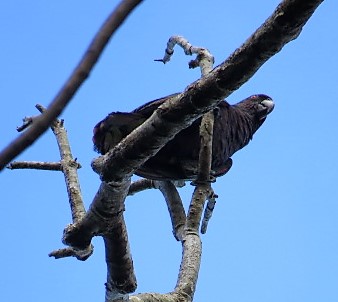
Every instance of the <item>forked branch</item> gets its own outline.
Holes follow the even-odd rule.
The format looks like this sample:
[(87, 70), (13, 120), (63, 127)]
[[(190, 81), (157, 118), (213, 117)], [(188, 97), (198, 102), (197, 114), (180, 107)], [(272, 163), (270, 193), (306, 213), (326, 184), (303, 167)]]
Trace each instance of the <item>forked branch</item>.
[[(61, 160), (58, 162), (46, 162), (24, 161), (10, 163), (8, 166), (9, 169), (28, 169), (51, 170), (63, 172), (66, 184), (73, 221), (74, 223), (79, 221), (85, 216), (85, 209), (83, 204), (77, 170), (81, 165), (73, 158), (66, 129), (65, 129), (63, 120), (56, 119), (51, 124), (51, 129), (55, 135), (59, 150)], [(59, 258), (74, 256), (81, 260), (85, 260), (93, 253), (93, 246), (89, 245), (85, 249), (81, 250), (70, 248), (72, 247), (55, 250), (48, 255), (57, 258)], [(38, 117), (27, 117), (23, 119), (23, 125), (17, 128), (18, 131), (23, 131), (30, 127), (33, 127), (38, 118)], [(42, 114), (46, 110), (42, 105), (37, 104), (36, 107)]]

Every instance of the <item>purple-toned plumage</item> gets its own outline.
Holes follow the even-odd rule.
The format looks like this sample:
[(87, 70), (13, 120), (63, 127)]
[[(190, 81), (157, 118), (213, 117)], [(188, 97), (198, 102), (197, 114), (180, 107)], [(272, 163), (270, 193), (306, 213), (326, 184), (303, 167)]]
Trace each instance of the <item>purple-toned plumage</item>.
[[(231, 156), (237, 151), (241, 149), (248, 144), (254, 134), (263, 123), (268, 115), (274, 108), (274, 103), (271, 98), (263, 94), (257, 94), (249, 97), (234, 105), (231, 105), (223, 100), (213, 111), (215, 116), (213, 142), (212, 157), (212, 173), (215, 178), (223, 175), (228, 172), (232, 164)], [(202, 118), (199, 118), (190, 126), (179, 133), (160, 150), (157, 154), (142, 165), (135, 173), (140, 176), (151, 179), (160, 180), (192, 180), (196, 178), (197, 172), (200, 140), (199, 131), (199, 126)], [(168, 99), (168, 96), (145, 104), (129, 113), (113, 112), (95, 126), (93, 140), (95, 150), (102, 154), (106, 153), (137, 127), (143, 123), (158, 107)]]

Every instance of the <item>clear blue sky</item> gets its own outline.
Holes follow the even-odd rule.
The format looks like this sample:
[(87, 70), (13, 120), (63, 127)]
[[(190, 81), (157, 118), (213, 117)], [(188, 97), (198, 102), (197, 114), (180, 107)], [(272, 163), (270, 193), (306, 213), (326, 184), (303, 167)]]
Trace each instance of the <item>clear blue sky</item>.
[[(218, 180), (213, 187), (220, 197), (206, 235), (202, 236), (203, 244), (202, 266), (195, 298), (197, 302), (218, 300), (235, 302), (338, 301), (338, 130), (337, 69), (338, 2), (325, 0), (305, 27), (299, 38), (288, 45), (260, 69), (252, 79), (229, 97), (228, 102), (234, 103), (252, 94), (266, 93), (276, 101), (275, 109), (249, 145), (233, 157), (234, 164), (229, 174)], [(74, 154), (83, 167), (79, 172), (84, 200), (88, 208), (100, 182), (89, 163), (95, 156), (91, 140), (93, 126), (109, 112), (130, 110), (149, 100), (182, 90), (199, 76), (199, 71), (187, 69), (188, 58), (178, 48), (170, 64), (165, 65), (152, 61), (162, 57), (167, 40), (173, 34), (183, 34), (191, 43), (209, 48), (219, 64), (244, 41), (273, 11), (280, 1), (170, 1), (145, 1), (116, 33), (98, 64), (63, 114)], [(70, 259), (55, 260), (47, 256), (50, 251), (62, 247), (61, 238), (63, 229), (71, 220), (63, 176), (56, 172), (7, 170), (0, 174), (1, 199), (0, 206), (0, 224), (2, 232), (0, 259), (0, 301), (103, 301), (106, 272), (102, 240), (94, 238), (95, 252), (85, 263)], [(118, 1), (13, 1), (3, 1), (0, 11), (1, 53), (0, 89), (2, 110), (0, 148), (4, 147), (17, 135), (15, 130), (23, 117), (36, 114), (35, 103), (48, 105), (81, 57), (94, 34)], [(159, 192), (148, 191), (126, 199), (126, 218), (139, 287), (136, 292), (169, 292), (175, 285), (182, 247), (174, 240), (165, 204)], [(54, 136), (49, 132), (17, 159), (55, 161), (59, 158)], [(192, 188), (188, 186), (181, 192), (187, 206)]]

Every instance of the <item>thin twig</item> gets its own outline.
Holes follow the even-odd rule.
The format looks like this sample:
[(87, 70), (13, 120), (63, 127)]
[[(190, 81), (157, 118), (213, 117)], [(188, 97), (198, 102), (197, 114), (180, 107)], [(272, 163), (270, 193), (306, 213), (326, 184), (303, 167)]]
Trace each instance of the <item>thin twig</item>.
[(166, 63), (169, 62), (174, 52), (174, 48), (176, 44), (182, 47), (186, 55), (190, 55), (197, 54), (197, 58), (189, 62), (189, 68), (193, 68), (200, 67), (202, 75), (205, 75), (211, 71), (214, 62), (214, 58), (209, 51), (205, 48), (194, 46), (188, 42), (188, 40), (181, 36), (173, 36), (168, 40), (163, 59), (156, 59), (155, 61)]
[(53, 257), (56, 259), (58, 259), (68, 257), (75, 257), (79, 260), (84, 261), (90, 257), (92, 255), (93, 251), (93, 248), (90, 244), (87, 249), (82, 249), (80, 250), (74, 249), (70, 247), (65, 248), (56, 250), (48, 254), (49, 257)]
[[(60, 162), (50, 162), (30, 161), (15, 161), (6, 166), (8, 167), (7, 168), (12, 170), (17, 169), (30, 169), (45, 170), (58, 171), (62, 171), (62, 166)], [(77, 168), (81, 168), (81, 165), (77, 163)]]
[(33, 120), (37, 117), (24, 117), (23, 119), (23, 123), (22, 125), (17, 127), (16, 130), (19, 132), (21, 132), (30, 126), (33, 122)]

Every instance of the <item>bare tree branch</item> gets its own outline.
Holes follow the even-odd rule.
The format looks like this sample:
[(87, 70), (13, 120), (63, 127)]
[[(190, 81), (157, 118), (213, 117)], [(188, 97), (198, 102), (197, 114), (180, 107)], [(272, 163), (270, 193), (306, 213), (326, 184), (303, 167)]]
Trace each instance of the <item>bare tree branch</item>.
[[(197, 55), (196, 59), (189, 62), (189, 67), (192, 68), (200, 67), (202, 77), (206, 76), (212, 69), (214, 61), (214, 58), (210, 52), (206, 48), (198, 47), (194, 46), (187, 41), (184, 37), (180, 36), (172, 36), (169, 40), (167, 44), (167, 48), (165, 50), (165, 54), (163, 60), (156, 60), (165, 63), (169, 62), (170, 59), (174, 52), (174, 47), (176, 44), (182, 47), (186, 55), (198, 54)], [(214, 117), (212, 112), (210, 111), (203, 116), (200, 127), (200, 131), (201, 143), (199, 158), (199, 164), (197, 182), (202, 182), (209, 181), (210, 175), (211, 164), (212, 154), (212, 141), (213, 133)]]
[[(6, 166), (8, 167), (7, 168), (12, 170), (17, 169), (32, 169), (43, 170), (58, 171), (62, 171), (62, 166), (60, 162), (50, 162), (30, 161), (15, 161)], [(79, 168), (82, 166), (79, 164), (77, 164), (77, 168)]]
[[(86, 213), (82, 199), (80, 185), (78, 177), (77, 170), (80, 166), (75, 159), (73, 159), (68, 138), (66, 129), (64, 127), (64, 120), (54, 119), (51, 124), (51, 128), (56, 138), (59, 149), (61, 160), (59, 163), (27, 162), (17, 162), (11, 164), (7, 167), (11, 168), (15, 167), (45, 169), (62, 171), (64, 175), (70, 204), (73, 222), (75, 223), (81, 220)], [(52, 256), (58, 259), (59, 258), (73, 256), (80, 260), (86, 260), (93, 252), (93, 248), (91, 244), (81, 250), (70, 247), (54, 251), (49, 254), (50, 258)], [(26, 126), (21, 128), (23, 129), (35, 124), (37, 118), (24, 118), (24, 124)], [(41, 105), (37, 104), (36, 108), (42, 113), (47, 110)]]
[(214, 58), (206, 48), (198, 47), (194, 46), (187, 41), (184, 37), (180, 36), (172, 36), (169, 40), (167, 44), (167, 48), (165, 50), (165, 54), (163, 58), (164, 59), (160, 59), (154, 60), (165, 63), (169, 62), (174, 52), (174, 48), (176, 44), (182, 47), (186, 55), (197, 54), (197, 58), (189, 62), (189, 68), (193, 68), (200, 67), (202, 75), (204, 75), (210, 72), (214, 63)]
[[(150, 179), (145, 179), (143, 178), (131, 183), (128, 193), (128, 196), (131, 196), (141, 191), (149, 189), (159, 189), (160, 183), (159, 181), (155, 181)], [(185, 181), (172, 181), (173, 185), (176, 187), (181, 188), (185, 186)]]
[(68, 247), (52, 251), (52, 252), (48, 254), (49, 257), (53, 257), (56, 259), (58, 259), (68, 257), (75, 257), (79, 260), (84, 261), (90, 257), (92, 255), (93, 251), (93, 247), (94, 246), (90, 245), (85, 249), (81, 249), (81, 250), (71, 248), (73, 247)]
[(37, 116), (32, 116), (30, 117), (24, 117), (23, 119), (23, 123), (20, 127), (19, 125), (16, 130), (19, 132), (21, 132), (30, 126), (33, 122), (36, 117)]
[[(212, 145), (213, 137), (214, 115), (213, 111), (209, 111), (203, 116), (200, 127), (200, 142), (199, 163), (197, 180), (194, 182), (197, 186), (194, 192), (185, 223), (180, 234), (183, 252), (177, 284), (175, 290), (179, 295), (184, 297), (189, 301), (193, 300), (199, 272), (202, 252), (202, 246), (198, 230), (198, 226), (200, 221), (205, 201), (212, 192), (210, 181), (210, 174), (212, 158)], [(198, 47), (194, 47), (183, 38), (179, 37), (178, 43), (185, 49), (185, 53), (198, 53), (197, 59), (190, 62), (189, 66), (194, 68), (200, 65), (202, 77), (206, 76), (212, 70), (213, 61), (213, 57), (206, 49)], [(173, 46), (168, 43), (168, 47)], [(172, 37), (169, 42), (174, 39)], [(171, 53), (174, 53), (171, 48)], [(166, 49), (166, 54), (169, 52)]]
[[(162, 192), (166, 200), (173, 227), (173, 232), (177, 240), (181, 240), (183, 253), (178, 279), (174, 294), (168, 299), (175, 298), (182, 300), (192, 301), (196, 286), (200, 265), (202, 249), (201, 241), (199, 236), (198, 227), (201, 217), (205, 201), (210, 195), (212, 191), (210, 183), (210, 175), (212, 155), (212, 143), (213, 135), (214, 115), (211, 110), (202, 117), (200, 129), (200, 138), (201, 136), (198, 175), (196, 182), (197, 186), (194, 192), (187, 218), (186, 217), (181, 199), (174, 185), (169, 181), (163, 181), (159, 183), (159, 188)], [(203, 77), (212, 69), (213, 57), (206, 49), (192, 46), (187, 40), (182, 37), (170, 37), (163, 61), (165, 64), (173, 53), (174, 45), (178, 44), (184, 48), (186, 54), (198, 53), (197, 59), (190, 65), (194, 67), (200, 66)], [(167, 296), (162, 296), (162, 299), (166, 300)]]
[(179, 275), (175, 289), (175, 292), (184, 297), (186, 301), (192, 301), (194, 295), (201, 261), (202, 247), (198, 229), (205, 201), (213, 192), (210, 183), (200, 183), (195, 189), (193, 194), (186, 221), (182, 243), (183, 252)]
[[(66, 129), (64, 127), (64, 120), (54, 119), (50, 125), (52, 130), (56, 138), (57, 144), (58, 144), (61, 161), (57, 163), (43, 162), (14, 162), (7, 166), (10, 169), (26, 168), (47, 170), (62, 171), (64, 175), (72, 214), (73, 222), (79, 221), (85, 214), (85, 210), (81, 194), (80, 185), (77, 172), (77, 169), (81, 167), (77, 160), (73, 158), (71, 151)], [(25, 118), (21, 130), (34, 126), (39, 117), (32, 117), (30, 118)], [(42, 114), (47, 110), (41, 105), (37, 103), (36, 107)]]
[(159, 189), (162, 193), (166, 201), (171, 220), (172, 224), (174, 237), (178, 240), (182, 242), (184, 235), (184, 229), (186, 218), (185, 212), (182, 201), (178, 192), (174, 184), (170, 181), (159, 181), (158, 184)]
[[(197, 186), (194, 191), (188, 213), (184, 230), (184, 236), (182, 242), (183, 254), (177, 283), (175, 289), (176, 292), (182, 293), (187, 296), (187, 300), (193, 300), (200, 268), (202, 249), (202, 245), (198, 229), (200, 223), (205, 201), (211, 194), (212, 190), (210, 180), (210, 175), (212, 160), (212, 145), (213, 139), (214, 117), (213, 111), (209, 111), (203, 116), (200, 127), (200, 143), (199, 160), (198, 175), (195, 182)], [(199, 57), (194, 64), (200, 64), (202, 77), (205, 77), (211, 70), (214, 61), (209, 60), (210, 54), (206, 51), (199, 53)]]
[(139, 192), (149, 189), (156, 189), (157, 187), (157, 182), (153, 181), (155, 180), (145, 179), (140, 179), (136, 181), (131, 183), (130, 188), (129, 186), (128, 196), (131, 196)]
[(136, 289), (136, 278), (134, 274), (133, 264), (130, 252), (126, 228), (123, 216), (124, 206), (124, 201), (129, 189), (130, 183), (130, 179), (120, 182), (102, 183), (85, 217), (77, 223), (68, 226), (64, 231), (63, 242), (78, 250), (86, 249), (90, 244), (92, 237), (99, 235), (103, 236), (105, 244), (107, 265), (108, 272), (107, 277), (106, 292), (108, 298), (117, 297), (121, 294), (132, 292)]
[(114, 299), (120, 294), (127, 294), (135, 291), (137, 284), (128, 240), (127, 230), (125, 224), (122, 213), (118, 218), (117, 222), (103, 237), (105, 245), (105, 251), (107, 267), (107, 272), (106, 295)]
[[(76, 222), (82, 219), (86, 213), (82, 197), (78, 175), (77, 171), (78, 167), (77, 161), (73, 158), (68, 137), (67, 132), (64, 126), (64, 121), (57, 119), (51, 123), (51, 128), (56, 138), (59, 149), (61, 159), (62, 171), (64, 175), (66, 184), (67, 191), (69, 198), (69, 202), (71, 210), (72, 218), (73, 222)], [(43, 113), (46, 109), (40, 105), (35, 106)]]
[(110, 183), (102, 182), (97, 192), (91, 205), (84, 218), (77, 223), (67, 226), (64, 232), (64, 236), (63, 240), (65, 244), (69, 245), (75, 248), (82, 249), (87, 247), (90, 243), (93, 236), (102, 235), (114, 225), (115, 221), (124, 210), (124, 200), (131, 182), (114, 183)]
[(192, 301), (186, 298), (188, 297), (182, 295), (182, 294), (174, 292), (172, 292), (167, 294), (151, 293), (143, 293), (131, 296), (129, 299), (132, 302), (181, 302), (187, 301)]
[(47, 130), (50, 125), (61, 113), (79, 88), (89, 75), (93, 67), (96, 63), (105, 47), (113, 34), (124, 21), (131, 12), (143, 0), (123, 0), (120, 3), (106, 20), (92, 41), (78, 65), (74, 70), (69, 78), (51, 103), (48, 108), (36, 121), (28, 130), (13, 141), (0, 153), (0, 171), (11, 161), (24, 150), (28, 147), (42, 134)]

